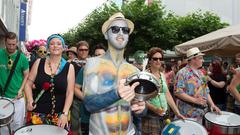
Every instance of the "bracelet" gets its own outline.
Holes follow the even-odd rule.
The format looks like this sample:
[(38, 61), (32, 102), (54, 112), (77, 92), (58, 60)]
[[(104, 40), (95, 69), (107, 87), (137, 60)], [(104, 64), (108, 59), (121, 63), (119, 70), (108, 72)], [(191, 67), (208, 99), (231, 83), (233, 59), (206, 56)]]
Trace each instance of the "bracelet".
[(68, 112), (61, 112), (61, 115), (63, 115), (67, 117), (68, 116)]

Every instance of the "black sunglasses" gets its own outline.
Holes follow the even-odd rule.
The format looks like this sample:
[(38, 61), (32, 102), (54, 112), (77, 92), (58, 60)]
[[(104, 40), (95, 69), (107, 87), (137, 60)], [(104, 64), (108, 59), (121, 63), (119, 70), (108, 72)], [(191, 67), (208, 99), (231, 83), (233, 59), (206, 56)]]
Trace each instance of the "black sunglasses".
[(129, 34), (130, 30), (130, 28), (126, 27), (112, 26), (107, 30), (111, 29), (113, 31), (111, 32), (115, 34), (119, 33), (120, 29), (122, 30), (123, 34)]
[(152, 60), (157, 61), (157, 60), (162, 61), (163, 61), (163, 58), (161, 58), (153, 57)]
[(78, 49), (78, 51), (88, 51), (90, 49)]

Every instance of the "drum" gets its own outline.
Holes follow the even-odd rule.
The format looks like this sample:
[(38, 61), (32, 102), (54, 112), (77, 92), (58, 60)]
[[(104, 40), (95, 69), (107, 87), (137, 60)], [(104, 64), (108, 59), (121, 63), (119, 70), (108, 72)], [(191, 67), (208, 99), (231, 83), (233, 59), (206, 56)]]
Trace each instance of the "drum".
[(60, 127), (59, 127), (52, 125), (46, 125), (42, 124), (44, 125), (33, 125), (27, 126), (17, 129), (13, 135), (68, 135), (68, 131)]
[(222, 113), (221, 115), (217, 115), (217, 114), (213, 112), (209, 112), (204, 115), (204, 119), (203, 121), (204, 125), (208, 131), (209, 131), (210, 135), (239, 135), (240, 133), (240, 116), (236, 114), (229, 112), (223, 111), (220, 113)]
[(14, 110), (14, 104), (9, 100), (4, 98), (0, 98), (0, 128), (1, 126), (5, 126), (7, 125), (13, 120)]
[(127, 77), (126, 82), (127, 85), (131, 85), (136, 82), (137, 82), (141, 83), (135, 88), (135, 98), (141, 101), (144, 101), (156, 96), (160, 90), (160, 84), (156, 77), (151, 74), (152, 73), (144, 72), (137, 72), (139, 73), (135, 73)]
[[(175, 132), (176, 130), (176, 135), (208, 135), (208, 134), (205, 128), (201, 125), (195, 121), (191, 120), (187, 120), (189, 119), (185, 120), (176, 120), (172, 122), (169, 125), (165, 126), (162, 132), (162, 135), (169, 135), (173, 134), (174, 130), (172, 129), (176, 129)], [(170, 129), (170, 126), (173, 126), (171, 127)], [(172, 128), (173, 127), (175, 127), (176, 128)]]

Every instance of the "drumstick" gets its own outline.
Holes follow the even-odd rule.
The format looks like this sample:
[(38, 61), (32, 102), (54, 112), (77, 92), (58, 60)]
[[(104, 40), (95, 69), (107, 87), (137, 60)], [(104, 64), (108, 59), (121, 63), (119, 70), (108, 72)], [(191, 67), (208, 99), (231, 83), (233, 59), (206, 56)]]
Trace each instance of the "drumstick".
[(12, 101), (7, 103), (7, 104), (3, 106), (3, 110), (4, 109), (11, 104), (11, 102), (12, 102), (16, 101), (18, 98), (19, 97), (15, 97), (15, 98), (11, 100)]

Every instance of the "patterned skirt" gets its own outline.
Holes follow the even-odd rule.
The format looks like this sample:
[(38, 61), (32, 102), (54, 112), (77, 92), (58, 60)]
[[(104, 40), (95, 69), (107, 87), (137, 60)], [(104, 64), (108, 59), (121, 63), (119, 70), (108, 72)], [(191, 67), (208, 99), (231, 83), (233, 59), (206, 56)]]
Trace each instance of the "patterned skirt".
[(165, 120), (167, 119), (167, 116), (159, 116), (153, 112), (149, 111), (149, 112), (146, 116), (142, 118), (142, 135), (160, 135), (162, 131), (166, 124)]

